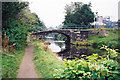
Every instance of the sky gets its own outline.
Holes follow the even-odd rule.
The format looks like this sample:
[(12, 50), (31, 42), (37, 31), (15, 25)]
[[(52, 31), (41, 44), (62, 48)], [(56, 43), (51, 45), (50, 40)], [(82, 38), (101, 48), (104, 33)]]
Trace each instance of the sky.
[(45, 23), (46, 27), (55, 27), (61, 24), (62, 24), (62, 23), (64, 20), (65, 12), (65, 8), (66, 4), (70, 4), (72, 2), (82, 2), (88, 4), (90, 2), (92, 3), (92, 7), (91, 8), (93, 12), (96, 12), (97, 10), (98, 14), (98, 15), (103, 16), (110, 16), (112, 21), (117, 21), (118, 19), (118, 3), (120, 0), (25, 0), (30, 2), (29, 7), (31, 11), (31, 12), (35, 12), (37, 14), (41, 21), (43, 21)]

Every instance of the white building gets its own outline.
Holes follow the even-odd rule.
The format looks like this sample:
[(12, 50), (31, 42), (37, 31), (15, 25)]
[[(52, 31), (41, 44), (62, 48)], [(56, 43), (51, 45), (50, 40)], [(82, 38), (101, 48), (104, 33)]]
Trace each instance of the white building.
[(110, 20), (110, 16), (104, 16), (106, 17), (100, 16), (96, 16), (96, 21), (93, 23), (91, 24), (94, 25), (94, 28), (106, 27), (110, 27), (108, 26), (112, 25), (112, 21)]

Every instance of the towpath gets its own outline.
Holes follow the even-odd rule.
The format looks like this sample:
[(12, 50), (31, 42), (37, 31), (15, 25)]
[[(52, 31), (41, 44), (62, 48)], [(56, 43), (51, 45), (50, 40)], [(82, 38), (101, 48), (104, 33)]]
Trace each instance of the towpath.
[(28, 46), (25, 50), (25, 55), (24, 56), (21, 64), (18, 72), (17, 78), (38, 78), (38, 76), (34, 68), (34, 64), (32, 60), (33, 52), (34, 48), (34, 44), (29, 44), (29, 48)]

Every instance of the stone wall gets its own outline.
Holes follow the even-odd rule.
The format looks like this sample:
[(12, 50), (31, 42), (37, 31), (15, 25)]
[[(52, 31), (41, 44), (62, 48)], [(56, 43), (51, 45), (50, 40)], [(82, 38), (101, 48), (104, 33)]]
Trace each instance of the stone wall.
[(108, 36), (109, 35), (109, 31), (103, 30), (92, 30), (88, 32), (88, 37), (99, 35), (104, 36)]
[(99, 35), (99, 31), (95, 30), (96, 31), (89, 31), (88, 36), (89, 37)]
[(35, 36), (37, 40), (44, 39), (47, 34), (52, 33), (59, 33), (65, 35), (68, 39), (68, 41), (84, 41), (88, 39), (88, 35), (89, 33), (88, 32), (90, 31), (86, 30), (52, 30), (50, 31), (44, 31), (31, 34), (32, 35), (34, 35)]

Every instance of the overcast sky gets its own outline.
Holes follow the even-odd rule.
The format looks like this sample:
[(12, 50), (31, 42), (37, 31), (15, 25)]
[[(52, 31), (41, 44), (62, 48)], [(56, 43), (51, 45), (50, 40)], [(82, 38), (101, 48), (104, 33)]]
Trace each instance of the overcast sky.
[(89, 4), (87, 3), (91, 2), (92, 4), (92, 11), (95, 12), (97, 11), (98, 13), (98, 15), (103, 16), (110, 16), (112, 21), (117, 21), (118, 19), (118, 3), (120, 0), (26, 0), (30, 2), (30, 5), (29, 5), (31, 12), (34, 12), (39, 16), (40, 20), (44, 22), (47, 27), (55, 27), (61, 24), (62, 24), (62, 23), (64, 20), (65, 11), (64, 9), (66, 4), (70, 4), (72, 2), (79, 2), (77, 1), (85, 3)]

